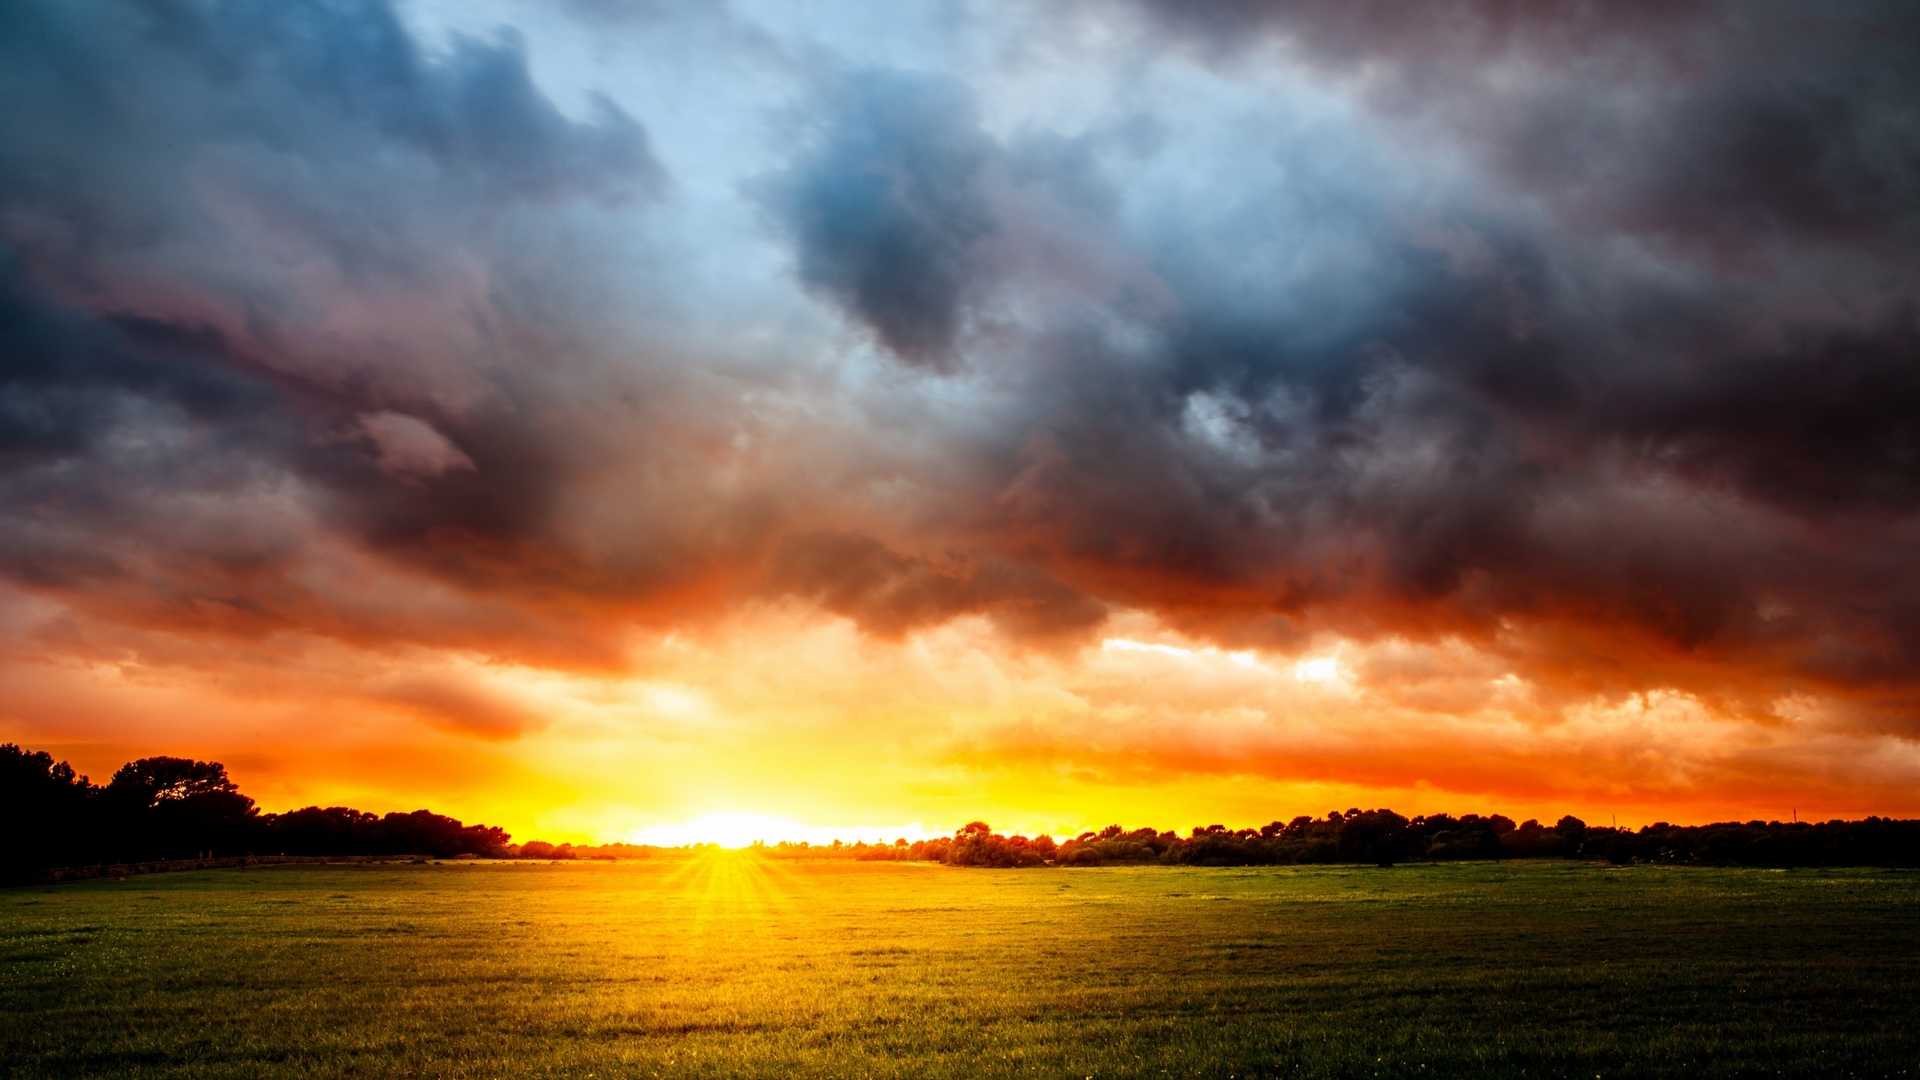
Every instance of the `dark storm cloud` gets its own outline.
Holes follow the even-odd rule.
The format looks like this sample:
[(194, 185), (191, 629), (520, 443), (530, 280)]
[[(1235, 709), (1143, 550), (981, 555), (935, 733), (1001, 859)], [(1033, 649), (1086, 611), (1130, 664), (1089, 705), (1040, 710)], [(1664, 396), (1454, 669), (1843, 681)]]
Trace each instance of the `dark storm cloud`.
[(830, 91), (825, 115), (809, 133), (810, 143), (787, 170), (762, 182), (762, 198), (794, 241), (800, 279), (844, 308), (904, 360), (937, 368), (945, 366), (965, 318), (976, 269), (972, 254), (994, 222), (979, 188), (982, 171), (998, 148), (979, 131), (966, 88), (943, 78), (870, 72), (845, 77)]
[(1363, 81), (1376, 102), (1393, 113), (1438, 121), (1463, 145), (1484, 154), (1502, 177), (1555, 204), (1569, 219), (1612, 230), (1659, 237), (1720, 259), (1760, 258), (1781, 242), (1842, 243), (1909, 258), (1916, 240), (1920, 161), (1912, 102), (1920, 95), (1920, 13), (1900, 3), (1592, 3), (1582, 0), (1533, 4), (1477, 0), (1431, 5), (1214, 0), (1189, 4), (1141, 0), (1155, 27), (1205, 46), (1211, 56), (1228, 65), (1263, 43), (1283, 45), (1305, 61)]
[[(602, 98), (584, 122), (567, 118), (533, 83), (523, 42), (509, 33), (457, 38), (431, 53), (383, 2), (129, 3), (15, 6), (0, 25), (0, 85), (16, 103), (0, 141), (0, 230), (8, 255), (0, 285), (9, 354), (0, 409), (0, 496), (14, 509), (0, 528), (0, 563), (18, 582), (64, 591), (99, 612), (140, 624), (256, 634), (290, 628), (370, 641), (413, 637), (603, 659), (611, 639), (592, 630), (664, 596), (738, 596), (756, 586), (814, 598), (883, 634), (979, 610), (1019, 637), (1046, 637), (1096, 621), (1100, 608), (1036, 571), (995, 559), (920, 589), (862, 585), (862, 561), (808, 579), (786, 555), (771, 575), (754, 567), (783, 527), (777, 502), (762, 493), (709, 494), (703, 442), (734, 429), (726, 397), (687, 391), (688, 378), (628, 339), (601, 340), (574, 318), (603, 319), (581, 296), (647, 291), (649, 282), (618, 279), (607, 252), (567, 223), (571, 206), (643, 212), (664, 193), (664, 174), (639, 123)], [(801, 262), (810, 285), (854, 305), (889, 345), (923, 363), (946, 364), (967, 300), (958, 290), (985, 214), (974, 187), (987, 141), (973, 129), (964, 92), (949, 82), (879, 75), (851, 78), (813, 153), (765, 188), (813, 251)], [(342, 542), (466, 595), (417, 603), (362, 593), (330, 545)], [(646, 483), (621, 485), (604, 537), (565, 516), (597, 474), (651, 463)], [(518, 606), (520, 625), (489, 601)]]
[(1564, 205), (1570, 216), (1658, 237), (1725, 258), (1767, 258), (1780, 243), (1828, 243), (1874, 249), (1888, 256), (1910, 249), (1916, 235), (1915, 195), (1920, 189), (1920, 148), (1914, 146), (1912, 102), (1920, 91), (1913, 46), (1866, 41), (1828, 68), (1810, 66), (1800, 57), (1756, 58), (1757, 68), (1725, 73), (1655, 103), (1647, 116), (1597, 116), (1576, 101), (1558, 101), (1520, 118), (1498, 151), (1509, 175)]
[(1626, 0), (1610, 3), (1587, 0), (1547, 0), (1531, 3), (1508, 0), (1450, 0), (1411, 8), (1383, 0), (1137, 0), (1159, 31), (1172, 31), (1221, 54), (1237, 53), (1276, 35), (1298, 43), (1316, 57), (1345, 65), (1386, 58), (1410, 65), (1450, 84), (1458, 81), (1463, 64), (1486, 64), (1522, 49), (1562, 63), (1599, 41), (1626, 41), (1664, 56), (1682, 54), (1693, 45), (1692, 24), (1715, 6), (1705, 0)]
[[(0, 91), (11, 104), (0, 126), (0, 299), (0, 489), (8, 506), (4, 559), (25, 580), (93, 574), (140, 579), (176, 617), (192, 617), (192, 593), (212, 589), (237, 608), (298, 624), (324, 603), (263, 569), (296, 558), (313, 538), (279, 516), (320, 513), (379, 548), (459, 563), (458, 551), (524, 548), (539, 531), (556, 477), (550, 452), (510, 393), (527, 388), (500, 360), (540, 334), (486, 314), (469, 266), (494, 260), (493, 233), (513, 209), (583, 200), (612, 205), (656, 196), (664, 179), (639, 123), (602, 98), (585, 124), (568, 119), (532, 84), (523, 45), (512, 35), (454, 39), (442, 55), (428, 55), (385, 2), (207, 3), (129, 2), (16, 4), (0, 15)], [(381, 426), (441, 445), (461, 469), (398, 468)], [(296, 512), (283, 477), (313, 492)]]
[[(729, 22), (781, 71), (771, 140), (706, 133), (732, 117), (663, 113), (702, 188), (666, 176), (640, 123), (603, 99), (571, 119), (533, 84), (527, 46), (509, 33), (462, 37), (430, 50), (383, 3), (123, 3), (13, 4), (0, 19), (0, 336), (0, 564), (17, 582), (127, 600), (163, 621), (432, 635), (385, 612), (353, 622), (312, 569), (314, 545), (336, 541), (465, 593), (506, 599), (485, 632), (511, 639), (522, 611), (574, 627), (617, 625), (651, 600), (695, 618), (747, 598), (796, 596), (889, 638), (968, 613), (1032, 642), (1085, 638), (1112, 607), (1138, 606), (1221, 642), (1294, 646), (1316, 632), (1469, 638), (1578, 693), (1677, 685), (1751, 702), (1804, 686), (1858, 693), (1891, 721), (1920, 694), (1920, 577), (1910, 556), (1920, 517), (1920, 34), (1904, 8), (1688, 4), (1142, 4), (1125, 100), (1068, 132), (1020, 120), (1033, 86), (989, 87), (1003, 69), (907, 73), (866, 67)], [(656, 281), (609, 255), (642, 233), (594, 234), (621, 213), (686, 233)], [(694, 17), (675, 5), (577, 3), (587, 25), (668, 40)], [(882, 355), (841, 355), (821, 309), (873, 336)], [(769, 236), (790, 260), (773, 283), (753, 277)]]
[[(603, 98), (593, 125), (571, 123), (531, 84), (523, 48), (515, 37), (455, 40), (447, 56), (429, 58), (383, 0), (323, 0), (271, 5), (126, 0), (122, 2), (14, 5), (0, 27), (0, 46), (9, 58), (6, 89), (24, 108), (10, 120), (6, 149), (14, 199), (111, 192), (122, 199), (151, 186), (161, 189), (135, 206), (145, 210), (205, 149), (230, 142), (286, 153), (329, 171), (383, 167), (378, 159), (339, 160), (383, 142), (425, 155), (443, 170), (442, 178), (491, 197), (548, 197), (579, 193), (615, 198), (646, 191), (660, 180), (642, 129)], [(149, 169), (117, 177), (106, 165), (134, 166), (144, 159)]]
[[(131, 569), (115, 556), (113, 537), (137, 538), (147, 531), (140, 489), (150, 483), (169, 483), (206, 491), (245, 486), (256, 456), (279, 457), (290, 452), (285, 403), (271, 384), (237, 370), (215, 340), (137, 320), (97, 320), (48, 302), (35, 291), (16, 262), (0, 261), (0, 345), (6, 361), (0, 372), (0, 496), (10, 509), (0, 520), (0, 566), (18, 581), (82, 590), (98, 578), (125, 578)], [(203, 432), (197, 446), (186, 449), (167, 437), (186, 427)]]
[(147, 344), (162, 356), (160, 362), (148, 362), (128, 338), (141, 339), (140, 327), (115, 328), (51, 304), (38, 297), (17, 261), (7, 256), (0, 264), (0, 354), (7, 359), (0, 373), (0, 462), (13, 469), (42, 459), (79, 455), (112, 427), (116, 403), (124, 397), (164, 400), (196, 419), (230, 423), (271, 404), (272, 396), (264, 386), (207, 361), (199, 342), (169, 340), (165, 333), (147, 335)]
[(1103, 621), (1107, 613), (1100, 603), (1066, 588), (1035, 569), (998, 559), (974, 566), (966, 558), (928, 559), (902, 555), (869, 538), (841, 533), (803, 533), (785, 539), (769, 565), (769, 584), (776, 589), (812, 598), (829, 610), (853, 619), (874, 632), (890, 637), (965, 613), (985, 613), (1012, 636), (1032, 641), (1063, 637), (1076, 638)]
[[(1210, 176), (1219, 205), (1188, 204), (1171, 220), (1139, 201), (1123, 226), (1106, 200), (1027, 197), (1085, 186), (1087, 171), (992, 141), (962, 102), (893, 127), (867, 120), (868, 97), (843, 99), (830, 127), (853, 123), (861, 138), (825, 138), (784, 180), (785, 212), (804, 276), (911, 360), (925, 359), (885, 322), (900, 319), (951, 351), (961, 317), (1059, 284), (983, 249), (1035, 224), (1007, 217), (1010, 206), (1105, 228), (1173, 297), (1157, 314), (1091, 296), (1129, 329), (1124, 346), (1062, 321), (997, 354), (1023, 402), (1020, 451), (1000, 463), (1004, 488), (976, 510), (979, 535), (1012, 558), (1043, 551), (1055, 577), (1087, 595), (1150, 608), (1208, 634), (1285, 642), (1310, 629), (1502, 638), (1540, 672), (1592, 689), (1655, 677), (1731, 694), (1789, 671), (1835, 686), (1877, 684), (1919, 656), (1920, 575), (1899, 565), (1920, 497), (1919, 266), (1920, 33), (1901, 9), (1480, 4), (1411, 16), (1371, 5), (1169, 5), (1152, 9), (1158, 24), (1192, 36), (1226, 78), (1266, 60), (1249, 51), (1262, 40), (1281, 42), (1309, 64), (1363, 78), (1373, 107), (1412, 145), (1440, 134), (1468, 152), (1481, 186), (1409, 204), (1348, 145), (1303, 146), (1280, 181)], [(1324, 238), (1320, 273), (1289, 274), (1274, 248)], [(849, 284), (867, 267), (884, 267), (887, 293), (867, 297)], [(921, 594), (885, 589), (889, 611)], [(974, 362), (996, 354), (993, 343), (968, 342)], [(1692, 677), (1644, 658), (1699, 665)]]

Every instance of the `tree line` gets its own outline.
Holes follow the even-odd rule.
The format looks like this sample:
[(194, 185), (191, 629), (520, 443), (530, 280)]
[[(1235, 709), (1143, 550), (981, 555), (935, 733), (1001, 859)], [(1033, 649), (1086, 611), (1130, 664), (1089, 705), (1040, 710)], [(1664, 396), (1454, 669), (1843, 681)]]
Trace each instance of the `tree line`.
[(1058, 843), (1050, 837), (1003, 836), (977, 820), (952, 836), (889, 844), (777, 845), (768, 851), (789, 857), (838, 857), (872, 861), (931, 861), (960, 866), (1002, 867), (1155, 864), (1207, 866), (1289, 865), (1331, 863), (1390, 865), (1401, 862), (1557, 858), (1607, 862), (1785, 867), (1838, 866), (1920, 867), (1920, 821), (1871, 817), (1858, 821), (1797, 822), (1753, 821), (1684, 826), (1661, 822), (1635, 830), (1590, 825), (1569, 814), (1548, 827), (1533, 819), (1517, 824), (1505, 815), (1426, 815), (1407, 818), (1389, 809), (1356, 809), (1235, 830), (1217, 824), (1194, 828), (1188, 836), (1147, 828), (1128, 830), (1117, 824)]
[(1116, 825), (1060, 845), (1060, 861), (1069, 865), (1135, 862), (1160, 862), (1210, 866), (1508, 859), (1513, 858), (1559, 858), (1612, 862), (1759, 866), (1920, 866), (1920, 822), (1870, 817), (1862, 821), (1788, 822), (1754, 820), (1681, 827), (1664, 821), (1635, 830), (1591, 825), (1569, 814), (1549, 827), (1533, 819), (1517, 824), (1504, 815), (1425, 815), (1408, 818), (1387, 809), (1352, 809), (1319, 819), (1303, 816), (1253, 829), (1230, 830), (1218, 825), (1195, 829), (1186, 839), (1148, 829), (1127, 831)]
[[(1692, 826), (1659, 823), (1634, 830), (1589, 825), (1569, 815), (1549, 826), (1499, 815), (1425, 815), (1408, 818), (1386, 809), (1356, 809), (1235, 830), (1216, 824), (1193, 829), (1189, 835), (1114, 825), (1058, 843), (1050, 836), (1001, 835), (983, 821), (970, 822), (949, 837), (875, 844), (778, 844), (757, 849), (769, 857), (925, 861), (957, 866), (1004, 868), (1128, 864), (1235, 866), (1538, 858), (1561, 858), (1611, 862), (1757, 866), (1920, 866), (1920, 821), (1879, 818), (1817, 823), (1752, 820)], [(378, 815), (336, 805), (265, 814), (231, 781), (221, 763), (152, 756), (125, 764), (100, 786), (48, 754), (0, 744), (0, 813), (14, 828), (8, 844), (0, 846), (0, 869), (9, 870), (245, 855), (346, 856), (403, 855), (547, 859), (645, 857), (652, 849), (619, 844), (585, 848), (534, 841), (516, 846), (507, 831), (422, 810)]]
[(283, 813), (264, 813), (232, 782), (222, 764), (177, 757), (148, 757), (122, 765), (105, 785), (97, 785), (45, 752), (28, 751), (10, 743), (0, 746), (0, 810), (13, 833), (0, 848), (0, 868), (15, 871), (54, 867), (267, 854), (313, 856), (413, 855), (444, 857), (468, 854), (491, 858), (519, 854), (508, 833), (497, 827), (470, 824), (426, 810), (379, 815), (345, 807), (308, 807)]

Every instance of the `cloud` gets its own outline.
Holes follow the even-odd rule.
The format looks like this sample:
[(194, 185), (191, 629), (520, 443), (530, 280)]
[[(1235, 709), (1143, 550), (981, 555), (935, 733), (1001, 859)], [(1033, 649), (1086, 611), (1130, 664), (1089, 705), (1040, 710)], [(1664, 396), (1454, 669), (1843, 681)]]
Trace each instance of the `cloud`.
[(800, 280), (843, 308), (908, 363), (946, 367), (969, 309), (972, 254), (995, 225), (978, 184), (996, 146), (978, 130), (968, 92), (950, 80), (871, 70), (836, 80), (821, 118), (809, 126), (806, 144), (790, 167), (762, 181), (761, 196), (778, 222), (794, 238)]
[(451, 469), (474, 469), (473, 461), (454, 444), (424, 421), (391, 410), (361, 415), (360, 426), (377, 447), (379, 468), (397, 475), (424, 478), (439, 476)]
[[(1170, 299), (1154, 311), (1097, 298), (1105, 324), (1077, 315), (968, 343), (974, 364), (1004, 353), (1018, 450), (993, 461), (999, 497), (976, 505), (973, 536), (1017, 558), (1044, 553), (1051, 575), (1089, 597), (1150, 608), (1196, 630), (1282, 642), (1309, 628), (1523, 640), (1527, 661), (1585, 688), (1669, 679), (1762, 703), (1796, 686), (1866, 693), (1858, 678), (1908, 662), (1916, 583), (1887, 561), (1913, 530), (1915, 321), (1911, 303), (1914, 126), (1897, 12), (1867, 8), (1807, 22), (1809, 47), (1784, 57), (1766, 48), (1775, 17), (1706, 6), (1616, 12), (1578, 5), (1504, 16), (1502, 5), (1463, 5), (1456, 31), (1405, 32), (1380, 14), (1329, 5), (1199, 5), (1154, 9), (1154, 18), (1218, 47), (1207, 61), (1225, 79), (1257, 77), (1233, 55), (1264, 36), (1308, 68), (1351, 74), (1385, 141), (1326, 131), (1275, 106), (1263, 126), (1197, 116), (1156, 152), (1162, 160), (1242, 138), (1241, 172), (1172, 172), (1181, 203), (1162, 202), (1153, 171), (1094, 165), (1123, 208), (1103, 210), (1111, 247), (1131, 253)], [(924, 277), (979, 316), (989, 296), (1052, 288), (1045, 274), (982, 258), (972, 248), (959, 284), (946, 269)], [(901, 146), (981, 145), (978, 120), (954, 109), (897, 138)], [(994, 141), (948, 174), (984, 192), (1017, 151)], [(1449, 172), (1409, 141), (1436, 134), (1465, 152), (1467, 172)], [(974, 203), (996, 215), (977, 235), (1007, 235), (1009, 199), (996, 193)], [(1054, 183), (1043, 163), (1021, 174), (1028, 185)]]
[[(335, 597), (293, 571), (327, 561), (322, 533), (432, 560), (527, 545), (545, 522), (544, 495), (559, 485), (550, 445), (522, 411), (538, 400), (560, 410), (567, 389), (522, 368), (547, 330), (539, 313), (575, 279), (545, 266), (537, 287), (515, 279), (516, 231), (530, 228), (551, 246), (580, 242), (569, 211), (620, 212), (653, 204), (666, 179), (642, 126), (605, 97), (589, 99), (580, 120), (567, 117), (534, 84), (523, 39), (490, 29), (429, 50), (382, 1), (280, 5), (95, 3), (30, 5), (10, 12), (0, 41), (6, 93), (22, 105), (0, 136), (0, 330), (11, 342), (0, 403), (0, 491), (18, 508), (0, 539), (0, 555), (17, 577), (132, 603), (145, 590), (158, 618), (189, 596), (212, 592), (255, 625), (338, 625)], [(275, 535), (265, 549), (225, 539)]]
[(415, 674), (395, 678), (376, 688), (369, 696), (378, 701), (399, 704), (430, 725), (458, 733), (486, 739), (504, 739), (519, 736), (542, 725), (538, 714), (522, 705), (476, 687), (470, 678)]
[(1913, 97), (1916, 17), (1904, 4), (1854, 3), (1807, 11), (1788, 5), (1705, 2), (1598, 4), (1577, 0), (1520, 6), (1485, 0), (1429, 6), (1411, 14), (1391, 4), (1220, 2), (1192, 4), (1143, 0), (1138, 6), (1155, 29), (1204, 48), (1216, 62), (1234, 63), (1265, 46), (1360, 84), (1373, 102), (1403, 119), (1433, 124), (1453, 143), (1482, 156), (1495, 175), (1592, 229), (1647, 237), (1726, 264), (1783, 256), (1779, 242), (1869, 247), (1890, 256), (1915, 241), (1916, 152), (1907, 102)]
[(996, 559), (979, 566), (952, 559), (938, 561), (899, 554), (870, 538), (840, 533), (810, 533), (787, 537), (769, 565), (770, 583), (779, 590), (818, 601), (825, 609), (852, 619), (871, 631), (893, 637), (966, 614), (985, 613), (1015, 639), (1036, 642), (1052, 638), (1079, 639), (1103, 621), (1107, 610), (1095, 599), (1079, 594), (1032, 568)]

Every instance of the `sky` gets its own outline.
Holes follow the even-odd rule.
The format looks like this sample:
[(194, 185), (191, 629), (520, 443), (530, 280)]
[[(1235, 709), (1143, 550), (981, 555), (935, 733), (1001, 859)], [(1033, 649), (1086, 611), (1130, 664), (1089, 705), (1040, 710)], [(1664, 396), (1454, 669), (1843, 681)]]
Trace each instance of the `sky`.
[(14, 0), (0, 16), (0, 406), (0, 739), (54, 752), (97, 780), (149, 753), (218, 759), (264, 808), (432, 809), (557, 841), (920, 837), (982, 818), (1009, 832), (1259, 823), (1353, 807), (1583, 818), (1595, 824), (1920, 814), (1920, 14), (1902, 3), (1121, 0), (782, 3), (777, 0)]

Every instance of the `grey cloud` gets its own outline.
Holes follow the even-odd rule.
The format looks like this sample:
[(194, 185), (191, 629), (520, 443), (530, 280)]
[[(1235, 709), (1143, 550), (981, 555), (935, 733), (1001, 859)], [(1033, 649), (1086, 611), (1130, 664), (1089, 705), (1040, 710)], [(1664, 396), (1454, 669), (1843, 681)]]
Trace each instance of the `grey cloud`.
[(813, 599), (829, 610), (853, 619), (872, 631), (889, 637), (963, 614), (984, 613), (1017, 640), (1042, 641), (1051, 638), (1077, 639), (1106, 619), (1105, 605), (1058, 583), (1035, 568), (993, 558), (981, 563), (963, 557), (940, 560), (901, 554), (868, 537), (841, 532), (809, 532), (786, 537), (768, 565), (768, 585), (779, 591)]
[(1469, 0), (1410, 9), (1391, 3), (1280, 3), (1244, 0), (1173, 3), (1139, 0), (1153, 27), (1207, 47), (1218, 61), (1260, 63), (1248, 54), (1262, 45), (1281, 45), (1298, 60), (1362, 81), (1384, 112), (1439, 126), (1456, 145), (1482, 155), (1499, 177), (1601, 232), (1623, 232), (1665, 241), (1702, 258), (1752, 262), (1783, 241), (1861, 245), (1898, 258), (1916, 242), (1920, 156), (1911, 104), (1920, 88), (1920, 23), (1910, 5), (1872, 1), (1809, 6), (1782, 2), (1591, 3), (1583, 0), (1517, 5), (1494, 0)]
[[(553, 312), (646, 307), (646, 281), (611, 280), (568, 216), (647, 202), (665, 176), (640, 125), (609, 104), (587, 123), (567, 119), (531, 84), (525, 47), (510, 37), (468, 37), (430, 54), (379, 3), (161, 4), (17, 4), (0, 18), (0, 88), (25, 105), (0, 122), (0, 489), (4, 572), (51, 589), (154, 581), (170, 612), (207, 600), (295, 623), (325, 602), (296, 588), (298, 514), (439, 582), (580, 620), (629, 618), (646, 597), (800, 596), (888, 637), (970, 612), (1036, 643), (1084, 638), (1112, 606), (1138, 606), (1221, 641), (1293, 644), (1312, 632), (1474, 638), (1587, 688), (1632, 689), (1636, 662), (1664, 677), (1871, 692), (1887, 721), (1920, 696), (1920, 580), (1909, 557), (1920, 503), (1914, 36), (1892, 9), (1849, 6), (1790, 22), (1776, 6), (1539, 4), (1150, 4), (1137, 66), (1204, 64), (1217, 94), (1275, 56), (1353, 95), (1353, 113), (1319, 120), (1251, 80), (1230, 121), (1143, 92), (1075, 132), (985, 124), (981, 73), (844, 72), (814, 53), (820, 82), (781, 116), (780, 162), (741, 159), (751, 208), (792, 255), (794, 311), (820, 298), (905, 364), (838, 355), (783, 311), (739, 332), (798, 371), (752, 379), (714, 354), (620, 339)], [(235, 523), (228, 546), (167, 532), (169, 508), (203, 493)], [(549, 245), (522, 264), (508, 235)]]
[(808, 141), (790, 167), (760, 183), (760, 196), (795, 243), (800, 280), (845, 308), (903, 360), (936, 368), (946, 366), (967, 315), (977, 269), (971, 257), (976, 245), (992, 231), (994, 219), (979, 188), (982, 173), (999, 148), (978, 129), (967, 90), (947, 79), (868, 71), (839, 79), (829, 93), (824, 119), (807, 132)]
[[(1359, 633), (1470, 634), (1493, 640), (1512, 619), (1591, 626), (1734, 675), (1746, 663), (1841, 683), (1910, 662), (1920, 579), (1883, 561), (1912, 529), (1920, 481), (1916, 444), (1915, 159), (1920, 133), (1907, 90), (1915, 39), (1880, 12), (1812, 18), (1809, 46), (1775, 67), (1753, 62), (1755, 41), (1781, 32), (1782, 11), (1557, 9), (1495, 26), (1498, 5), (1465, 5), (1479, 36), (1434, 50), (1370, 17), (1344, 24), (1333, 48), (1327, 6), (1193, 5), (1165, 16), (1287, 35), (1328, 62), (1418, 67), (1376, 100), (1387, 126), (1412, 138), (1442, 130), (1471, 150), (1483, 184), (1417, 202), (1353, 158), (1327, 169), (1293, 168), (1278, 180), (1215, 180), (1228, 203), (1156, 223), (1137, 200), (1126, 225), (1097, 199), (1081, 199), (1174, 297), (1162, 312), (1108, 308), (1131, 342), (1124, 350), (1064, 321), (1019, 340), (1006, 379), (1017, 454), (983, 458), (1002, 495), (974, 508), (973, 533), (1014, 559), (1042, 551), (1053, 575), (1085, 595), (1147, 607), (1215, 634), (1255, 625), (1281, 636), (1324, 624)], [(973, 145), (961, 180), (1004, 167), (1030, 184), (1084, 180), (1085, 161), (979, 145), (973, 118), (954, 109), (896, 137), (902, 146)], [(978, 257), (951, 259), (931, 278), (953, 312), (988, 295), (1048, 287)], [(1270, 273), (1268, 248), (1330, 236), (1315, 273)], [(1497, 61), (1533, 64), (1528, 93), (1501, 96), (1475, 67)], [(1790, 625), (1753, 614), (1784, 595), (1798, 614)], [(971, 236), (1007, 232), (1004, 219), (967, 219)], [(1641, 68), (1662, 78), (1650, 86), (1619, 78)]]
[[(546, 528), (558, 478), (547, 436), (528, 426), (529, 396), (547, 394), (512, 358), (548, 330), (512, 320), (539, 300), (508, 294), (496, 231), (515, 214), (555, 213), (546, 240), (564, 246), (564, 207), (639, 203), (659, 195), (665, 176), (639, 123), (603, 98), (588, 122), (569, 120), (533, 85), (524, 46), (514, 35), (460, 38), (430, 54), (382, 0), (309, 0), (275, 3), (89, 1), (12, 4), (0, 17), (0, 90), (13, 104), (0, 124), (0, 497), (14, 508), (0, 534), (0, 560), (19, 578), (83, 588), (88, 575), (150, 585), (162, 606), (207, 589), (281, 618), (306, 619), (326, 602), (264, 572), (260, 560), (308, 555), (313, 535), (231, 556), (193, 549), (199, 536), (252, 534), (254, 521), (293, 512), (324, 520), (391, 554), (461, 563), (461, 552), (524, 547)], [(387, 424), (369, 439), (362, 417), (400, 417), (418, 430)], [(542, 276), (542, 287), (565, 289), (575, 268)], [(180, 521), (181, 507), (208, 520)]]

